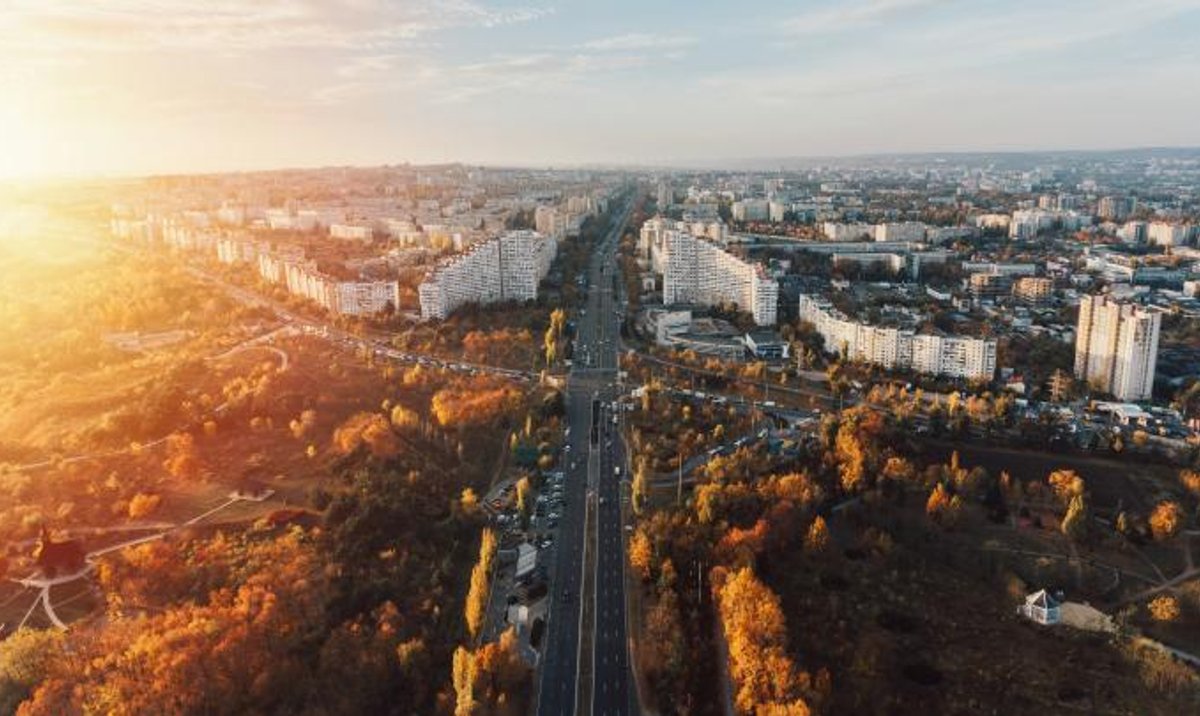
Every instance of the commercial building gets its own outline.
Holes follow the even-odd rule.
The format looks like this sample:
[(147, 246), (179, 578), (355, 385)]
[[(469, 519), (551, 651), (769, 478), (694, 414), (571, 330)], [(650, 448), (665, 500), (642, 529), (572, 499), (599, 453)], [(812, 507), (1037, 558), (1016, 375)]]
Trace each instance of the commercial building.
[(750, 312), (757, 325), (774, 325), (776, 321), (778, 294), (778, 283), (767, 274), (761, 264), (748, 262), (725, 251), (711, 242), (680, 231), (667, 230), (661, 235), (659, 243), (652, 247), (653, 263), (663, 276), (663, 301), (665, 305), (691, 303), (704, 305), (735, 304), (742, 310)]
[(875, 326), (849, 319), (824, 299), (803, 294), (799, 300), (799, 318), (812, 324), (823, 338), (826, 351), (890, 369), (907, 369), (923, 373), (975, 380), (991, 381), (996, 371), (996, 340), (969, 337), (917, 334), (912, 330), (895, 327)]
[(1158, 349), (1161, 315), (1136, 304), (1119, 302), (1108, 295), (1088, 296), (1081, 302), (1076, 337), (1075, 377), (1086, 381), (1096, 390), (1110, 393), (1124, 401), (1148, 400), (1152, 393)]
[(523, 301), (536, 299), (539, 282), (547, 275), (557, 250), (556, 242), (535, 232), (526, 230), (510, 232), (474, 245), (463, 253), (445, 260), (429, 273), (418, 289), (422, 318), (443, 320), (459, 306), (470, 303), (490, 303), (508, 300)]

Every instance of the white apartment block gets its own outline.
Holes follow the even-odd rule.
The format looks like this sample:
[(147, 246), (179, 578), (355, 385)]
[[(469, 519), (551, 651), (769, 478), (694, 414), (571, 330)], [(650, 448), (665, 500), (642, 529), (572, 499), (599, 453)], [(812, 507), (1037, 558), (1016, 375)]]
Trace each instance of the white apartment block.
[(768, 275), (760, 264), (747, 262), (725, 251), (707, 240), (677, 230), (667, 230), (662, 233), (660, 241), (652, 246), (653, 263), (663, 276), (663, 304), (694, 303), (704, 305), (717, 305), (723, 303), (736, 303), (740, 309), (750, 312), (757, 325), (774, 325), (776, 321), (778, 296), (778, 283)]
[(1170, 247), (1182, 245), (1186, 241), (1188, 234), (1188, 227), (1184, 225), (1165, 222), (1152, 222), (1147, 226), (1146, 235), (1149, 243), (1157, 246)]
[(873, 238), (875, 234), (875, 228), (872, 224), (860, 223), (850, 223), (824, 222), (822, 229), (826, 238), (832, 241), (859, 241), (869, 238)]
[(844, 354), (847, 358), (878, 365), (886, 369), (909, 369), (923, 373), (975, 380), (991, 381), (996, 371), (996, 340), (969, 337), (916, 334), (912, 330), (868, 325), (845, 317), (826, 300), (815, 296), (801, 295), (799, 303), (799, 318), (812, 324), (824, 339), (826, 352)]
[(389, 308), (394, 311), (399, 308), (400, 294), (398, 281), (373, 281), (365, 282), (344, 281), (334, 284), (334, 295), (336, 302), (336, 312), (340, 314), (360, 316), (377, 314)]
[(396, 311), (400, 301), (399, 281), (338, 281), (319, 272), (314, 262), (289, 259), (261, 252), (258, 257), (258, 268), (260, 276), (269, 283), (286, 285), (288, 292), (311, 301), (334, 313), (341, 315), (364, 316), (374, 315), (390, 308)]
[(470, 303), (490, 303), (508, 300), (524, 301), (536, 299), (538, 284), (548, 273), (557, 249), (556, 241), (531, 231), (512, 231), (501, 236), (478, 243), (463, 253), (447, 259), (427, 275), (418, 290), (423, 319), (444, 319), (460, 306)]
[(747, 221), (766, 221), (769, 217), (769, 205), (768, 200), (750, 199), (734, 202), (731, 206), (731, 215), (734, 221), (744, 222)]
[(919, 222), (898, 222), (894, 223), (880, 223), (874, 227), (874, 240), (879, 241), (898, 241), (921, 242), (926, 239), (926, 224)]
[(1011, 217), (1006, 214), (996, 214), (983, 214), (975, 217), (975, 226), (980, 229), (1008, 229), (1011, 222)]
[(329, 233), (331, 238), (347, 240), (356, 240), (366, 242), (370, 242), (373, 237), (373, 231), (371, 227), (363, 225), (341, 224), (330, 224)]
[(1111, 393), (1120, 400), (1129, 401), (1149, 400), (1152, 393), (1158, 350), (1161, 314), (1149, 311), (1135, 304), (1119, 302), (1108, 296), (1088, 296), (1081, 302), (1076, 337), (1075, 376), (1098, 390)]
[[(644, 222), (639, 232), (638, 251), (644, 257), (655, 259), (666, 254), (663, 245), (667, 232), (672, 231), (686, 233), (699, 237), (704, 237), (716, 242), (723, 243), (727, 238), (727, 226), (720, 220), (702, 220), (698, 219), (677, 221), (658, 216)], [(659, 263), (653, 263), (653, 269), (658, 273), (663, 273), (665, 268)]]

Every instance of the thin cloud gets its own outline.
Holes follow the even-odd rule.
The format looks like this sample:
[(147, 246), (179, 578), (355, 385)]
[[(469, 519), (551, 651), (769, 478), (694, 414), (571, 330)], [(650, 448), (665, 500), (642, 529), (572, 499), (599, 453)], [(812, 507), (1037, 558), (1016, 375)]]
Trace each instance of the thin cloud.
[(781, 31), (788, 35), (810, 35), (842, 32), (877, 25), (896, 16), (943, 3), (946, 0), (868, 0), (864, 2), (831, 5), (813, 10), (787, 19), (780, 26)]
[(645, 33), (628, 33), (590, 41), (583, 44), (584, 49), (599, 51), (663, 50), (676, 50), (692, 46), (698, 42), (697, 38), (683, 35), (668, 35)]

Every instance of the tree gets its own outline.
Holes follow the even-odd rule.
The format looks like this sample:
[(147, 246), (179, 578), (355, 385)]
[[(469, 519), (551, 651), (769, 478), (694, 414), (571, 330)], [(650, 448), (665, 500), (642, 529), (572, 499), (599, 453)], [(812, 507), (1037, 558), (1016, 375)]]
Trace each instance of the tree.
[(1068, 505), (1073, 497), (1085, 493), (1085, 481), (1072, 470), (1063, 469), (1054, 471), (1048, 476), (1048, 482), (1061, 502)]
[(8, 714), (17, 712), (18, 707), (47, 676), (52, 665), (62, 654), (65, 643), (65, 634), (57, 630), (40, 630), (23, 628), (16, 631), (0, 642), (0, 712)]
[(474, 689), (476, 678), (475, 656), (463, 646), (459, 646), (454, 652), (452, 663), (453, 673), (452, 678), (456, 694), (455, 711), (455, 716), (472, 716), (477, 713), (478, 705), (474, 696)]
[(653, 558), (653, 549), (651, 541), (643, 529), (638, 529), (629, 540), (628, 546), (630, 566), (643, 581), (650, 580)]
[(1178, 504), (1172, 501), (1163, 501), (1158, 504), (1153, 511), (1150, 518), (1151, 532), (1156, 540), (1163, 541), (1171, 538), (1178, 532), (1182, 525), (1183, 515), (1183, 510)]
[(399, 454), (400, 442), (389, 421), (380, 414), (361, 412), (352, 416), (336, 429), (334, 435), (334, 444), (343, 455), (353, 454), (359, 447), (365, 445), (373, 456), (382, 459), (389, 459)]
[(1181, 613), (1179, 601), (1176, 597), (1169, 595), (1162, 595), (1151, 601), (1146, 607), (1154, 621), (1167, 622), (1177, 621)]
[(962, 505), (960, 498), (956, 495), (952, 495), (940, 481), (931, 493), (926, 504), (926, 513), (934, 522), (948, 528), (955, 526), (961, 517)]
[(523, 524), (527, 524), (530, 513), (532, 509), (531, 498), (532, 487), (528, 476), (523, 476), (516, 482), (516, 497), (517, 509), (521, 517)]
[(1071, 497), (1067, 511), (1061, 523), (1061, 532), (1074, 542), (1081, 542), (1087, 535), (1087, 510), (1084, 495), (1076, 494)]
[(173, 476), (177, 478), (188, 478), (196, 476), (200, 469), (200, 460), (193, 436), (189, 433), (179, 432), (169, 436), (167, 442), (167, 450), (168, 456), (162, 466)]
[(805, 538), (805, 550), (811, 554), (820, 554), (824, 552), (828, 549), (830, 542), (830, 536), (826, 522), (822, 516), (818, 515), (811, 524)]
[(161, 496), (154, 494), (138, 493), (130, 499), (128, 507), (128, 514), (131, 519), (136, 520), (141, 519), (151, 514), (157, 509), (161, 502)]
[(645, 456), (639, 457), (632, 484), (632, 504), (635, 514), (641, 515), (644, 509), (648, 493), (648, 480), (647, 476), (648, 470), (647, 461)]
[(852, 493), (864, 487), (866, 455), (853, 424), (847, 420), (839, 427), (836, 438), (835, 448), (839, 463), (839, 474), (842, 486), (845, 491)]
[(803, 685), (809, 679), (800, 673), (786, 651), (786, 625), (778, 596), (756, 578), (751, 568), (745, 567), (729, 575), (723, 574), (714, 577), (719, 615), (729, 649), (730, 672), (735, 688), (735, 708), (739, 714), (782, 713), (808, 714)]
[(465, 513), (472, 514), (478, 509), (479, 499), (475, 490), (470, 487), (464, 487), (460, 496), (460, 505)]

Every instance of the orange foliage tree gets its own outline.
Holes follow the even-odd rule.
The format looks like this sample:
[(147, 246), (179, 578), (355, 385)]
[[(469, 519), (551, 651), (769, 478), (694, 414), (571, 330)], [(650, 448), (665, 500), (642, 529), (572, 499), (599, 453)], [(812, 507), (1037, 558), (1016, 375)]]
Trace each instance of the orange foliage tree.
[(782, 713), (805, 715), (810, 713), (804, 697), (810, 686), (808, 675), (799, 670), (786, 652), (786, 625), (778, 597), (756, 577), (752, 569), (746, 567), (729, 574), (720, 568), (714, 572), (714, 587), (718, 610), (729, 651), (729, 668), (735, 688), (735, 708), (739, 714)]
[(463, 388), (445, 388), (434, 394), (431, 403), (431, 411), (440, 426), (447, 427), (468, 427), (492, 424), (502, 416), (515, 412), (521, 405), (523, 396), (520, 390), (513, 385), (489, 379), (477, 379)]

